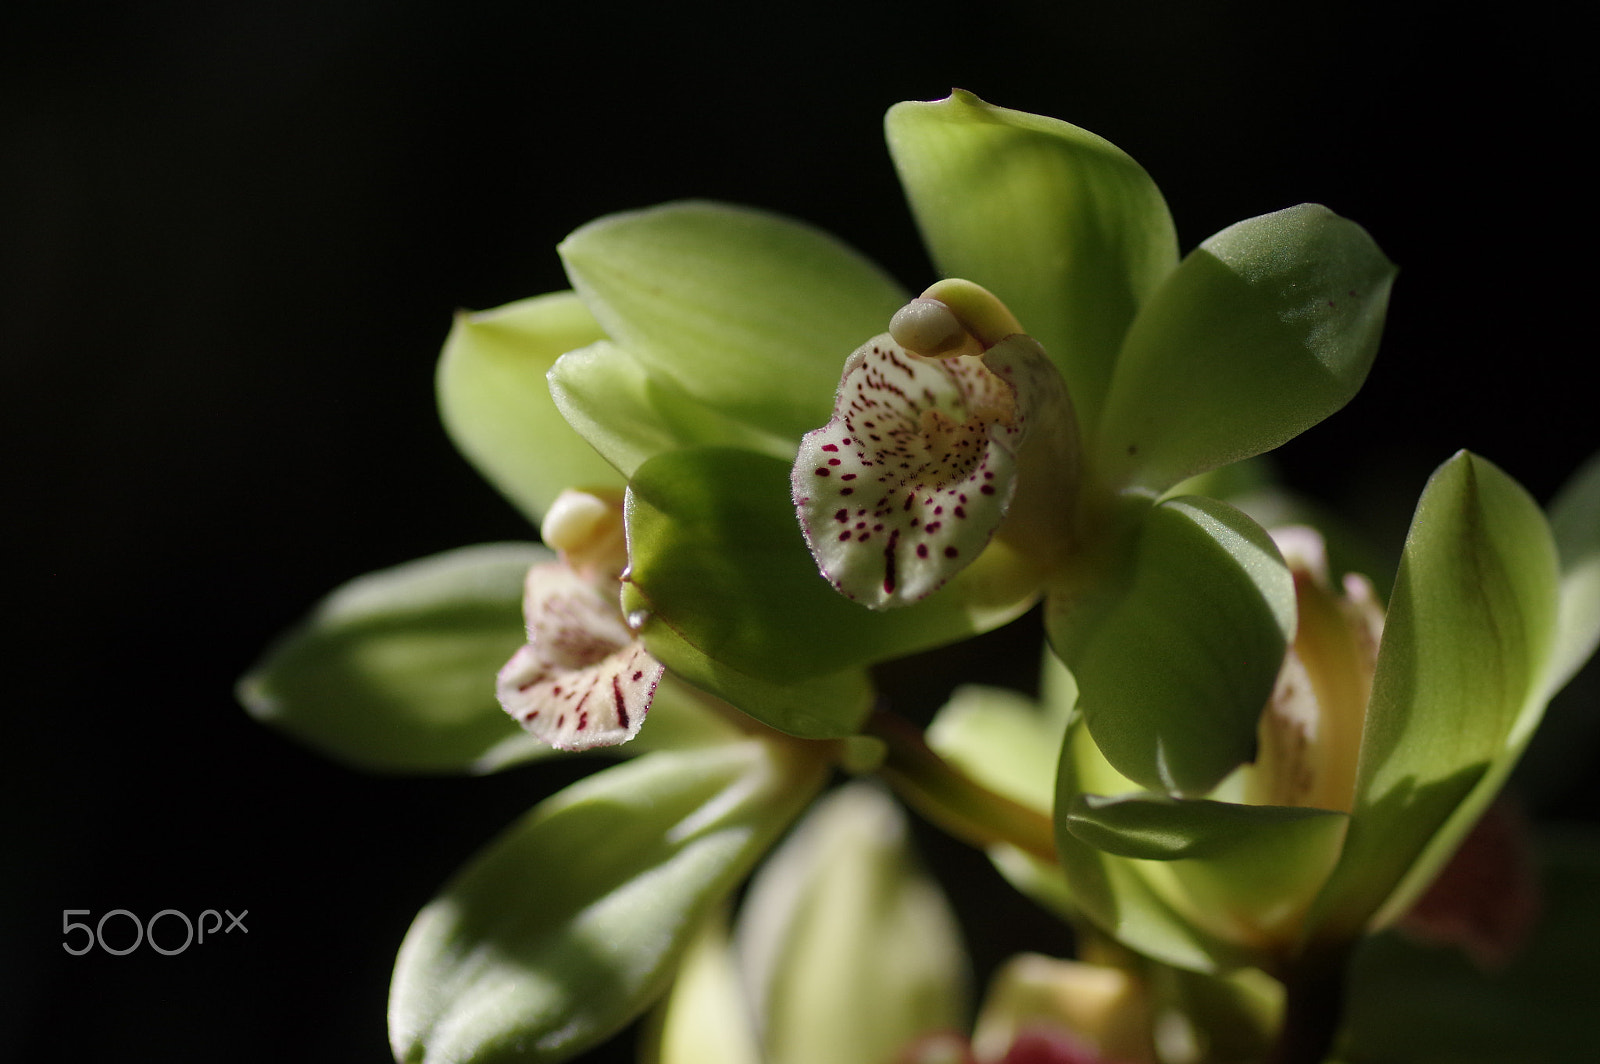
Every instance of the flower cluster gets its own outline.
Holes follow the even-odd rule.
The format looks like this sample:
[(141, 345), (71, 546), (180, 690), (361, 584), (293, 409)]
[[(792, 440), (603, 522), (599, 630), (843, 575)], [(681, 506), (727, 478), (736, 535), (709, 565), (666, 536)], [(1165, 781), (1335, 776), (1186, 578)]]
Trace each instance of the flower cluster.
[[(390, 1041), (400, 1062), (566, 1061), (653, 1008), (644, 1054), (659, 1064), (933, 1064), (938, 1061), (1131, 1064), (1324, 1060), (1342, 1030), (1338, 989), (1355, 948), (1411, 910), (1497, 794), (1551, 697), (1589, 657), (1600, 634), (1600, 463), (1592, 463), (1547, 517), (1505, 472), (1465, 451), (1443, 464), (1423, 492), (1387, 604), (1368, 579), (1330, 566), (1322, 535), (1221, 495), (1219, 470), (1272, 449), (1341, 408), (1362, 384), (1376, 353), (1395, 269), (1360, 226), (1309, 203), (1230, 225), (1182, 257), (1162, 195), (1132, 158), (1086, 130), (956, 93), (941, 102), (897, 104), (886, 119), (890, 151), (941, 278), (914, 297), (857, 252), (807, 225), (746, 208), (691, 201), (598, 219), (559, 245), (572, 289), (458, 319), (438, 368), (441, 415), (460, 450), (541, 529), (542, 542), (471, 547), (361, 579), (336, 592), (240, 685), (250, 711), (351, 764), (384, 771), (487, 771), (593, 749), (624, 758), (543, 801), (474, 860), (421, 912), (401, 948), (390, 998)], [(879, 776), (902, 800), (989, 854), (1010, 883), (1074, 925), (1082, 947), (1076, 961), (1023, 955), (996, 973), (974, 1024), (956, 915), (911, 853), (902, 812), (883, 786), (861, 782), (824, 794), (834, 771)], [(1040, 698), (961, 687), (925, 731), (880, 710), (872, 666), (999, 628), (1041, 603), (1049, 649)], [(755, 873), (731, 926), (730, 898)]]

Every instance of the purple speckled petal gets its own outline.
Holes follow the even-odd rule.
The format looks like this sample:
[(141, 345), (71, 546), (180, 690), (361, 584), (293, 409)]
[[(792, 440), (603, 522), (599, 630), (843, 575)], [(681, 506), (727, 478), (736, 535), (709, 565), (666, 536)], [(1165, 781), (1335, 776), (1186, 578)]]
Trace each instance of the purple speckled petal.
[(503, 708), (535, 737), (557, 749), (578, 750), (617, 745), (632, 739), (639, 731), (664, 670), (627, 628), (616, 606), (565, 565), (553, 563), (532, 567), (525, 583), (524, 610), (529, 641), (513, 655), (497, 676), (497, 696)]
[(1015, 488), (1016, 452), (1024, 436), (1026, 419), (1015, 388), (975, 357), (931, 359), (912, 354), (884, 333), (857, 349), (846, 362), (831, 422), (803, 437), (792, 476), (793, 497), (808, 544), (823, 575), (844, 595), (876, 609), (904, 605), (924, 598), (979, 555), (1002, 520)]

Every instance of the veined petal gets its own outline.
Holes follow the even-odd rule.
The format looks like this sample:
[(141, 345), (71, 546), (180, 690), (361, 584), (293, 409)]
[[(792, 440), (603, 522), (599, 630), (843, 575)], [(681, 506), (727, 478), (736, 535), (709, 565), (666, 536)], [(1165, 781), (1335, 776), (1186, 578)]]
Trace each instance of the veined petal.
[(1175, 229), (1162, 196), (1146, 172), (1124, 152), (1094, 134), (1061, 121), (991, 105), (959, 89), (944, 101), (897, 103), (885, 117), (888, 146), (922, 234), (941, 272), (984, 284), (1011, 308), (1056, 361), (1085, 423), (1094, 425), (1123, 336), (1139, 307), (1178, 262)]
[(607, 216), (576, 230), (558, 248), (572, 283), (610, 337), (651, 368), (676, 379), (687, 393), (733, 418), (793, 439), (818, 422), (827, 406), (836, 355), (878, 326), (906, 299), (896, 283), (878, 267), (831, 236), (799, 222), (755, 210), (705, 202), (684, 202)]
[(539, 739), (558, 749), (581, 750), (623, 743), (637, 735), (664, 670), (626, 627), (614, 602), (607, 602), (596, 589), (563, 564), (547, 564), (533, 567), (527, 575), (524, 604), (528, 641), (501, 670), (497, 679), (497, 696), (508, 713)]
[(1065, 391), (1038, 342), (1021, 333), (1001, 340), (982, 354), (933, 359), (913, 353), (886, 332), (858, 348), (846, 362), (831, 422), (803, 437), (791, 484), (801, 526), (820, 571), (843, 595), (876, 609), (910, 604), (929, 595), (976, 558), (1005, 519), (1019, 484), (1019, 454), (1035, 420), (1061, 413)]
[(537, 524), (559, 491), (572, 486), (620, 486), (622, 478), (563, 418), (552, 401), (545, 374), (562, 353), (601, 340), (603, 331), (575, 294), (561, 291), (478, 313), (459, 313), (445, 344), (436, 372), (436, 391), (441, 418), (454, 445), (486, 479)]

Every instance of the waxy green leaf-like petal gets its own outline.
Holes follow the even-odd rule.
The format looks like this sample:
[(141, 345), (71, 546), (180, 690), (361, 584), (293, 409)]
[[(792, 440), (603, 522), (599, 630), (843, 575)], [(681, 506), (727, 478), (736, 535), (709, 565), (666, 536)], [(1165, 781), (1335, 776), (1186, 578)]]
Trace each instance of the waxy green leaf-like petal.
[(458, 314), (437, 368), (436, 387), (441, 417), (452, 440), (478, 471), (537, 524), (558, 494), (566, 488), (620, 486), (623, 480), (565, 421), (552, 401), (545, 376), (562, 353), (593, 343), (605, 335), (578, 298), (572, 292), (560, 292), (517, 302), (491, 311)]
[(1303, 915), (1338, 858), (1348, 816), (1342, 813), (1303, 807), (1245, 805), (1207, 800), (1181, 800), (1146, 793), (1106, 797), (1084, 793), (1063, 811), (1066, 829), (1085, 842), (1108, 853), (1138, 861), (1148, 883), (1176, 909), (1215, 934), (1269, 954), (1296, 943)]
[(755, 876), (740, 915), (736, 936), (768, 1064), (882, 1064), (917, 1035), (966, 1026), (967, 966), (955, 916), (937, 884), (919, 867), (911, 850), (908, 826), (899, 806), (876, 786), (858, 782), (822, 800)]
[(820, 576), (808, 552), (790, 500), (790, 468), (782, 461), (748, 451), (708, 447), (663, 453), (637, 469), (626, 502), (629, 550), (628, 609), (643, 609), (704, 654), (752, 675), (783, 684), (901, 656), (996, 627), (1022, 613), (1036, 595), (1038, 574), (1003, 548), (989, 551), (938, 592), (912, 607), (878, 613), (844, 599)]
[(1114, 769), (1096, 746), (1080, 716), (1069, 726), (1057, 777), (1056, 808), (1056, 836), (1059, 861), (1074, 905), (1102, 930), (1132, 948), (1171, 965), (1198, 971), (1219, 971), (1261, 960), (1238, 941), (1230, 941), (1179, 911), (1153, 887), (1149, 877), (1150, 863), (1118, 856), (1085, 842), (1069, 828), (1066, 813), (1083, 794), (1128, 792), (1137, 786)]
[(1095, 423), (1123, 337), (1139, 308), (1178, 262), (1174, 223), (1159, 191), (1139, 164), (1106, 140), (1062, 121), (993, 106), (959, 89), (944, 101), (895, 104), (885, 117), (888, 145), (923, 236), (941, 273), (982, 284), (1004, 302), (1057, 363), (1086, 429)]
[(1144, 516), (1127, 551), (1087, 586), (1052, 594), (1047, 621), (1053, 647), (1074, 674), (1080, 689), (1080, 708), (1099, 747), (1118, 770), (1144, 787), (1183, 795), (1202, 795), (1254, 753), (1258, 718), (1269, 697), (1295, 625), (1293, 581), (1270, 537), (1244, 514), (1218, 501), (1192, 496), (1165, 500)]
[(794, 441), (735, 419), (697, 399), (672, 378), (652, 369), (631, 353), (610, 341), (603, 341), (562, 355), (548, 374), (553, 402), (571, 426), (617, 469), (629, 476), (645, 461), (662, 451), (697, 445), (737, 446), (789, 460), (794, 454)]
[(1560, 606), (1557, 642), (1551, 665), (1550, 692), (1557, 692), (1588, 661), (1600, 643), (1600, 453), (1595, 455), (1571, 478), (1551, 505), (1549, 517), (1560, 560)]
[(1462, 451), (1437, 470), (1424, 490), (1408, 535), (1387, 616), (1361, 749), (1355, 803), (1345, 852), (1318, 906), (1326, 921), (1318, 935), (1334, 940), (1355, 935), (1372, 919), (1381, 925), (1397, 916), (1424, 889), (1500, 787), (1542, 713), (1558, 608), (1556, 551), (1544, 517), (1528, 494), (1494, 464)]
[(1395, 268), (1361, 227), (1315, 204), (1306, 204), (1234, 224), (1199, 245), (1140, 310), (1119, 356), (1095, 446), (1097, 469), (1116, 488), (1134, 484), (1157, 494), (1184, 478), (1273, 449), (1342, 407), (1359, 389), (1376, 354)]
[(640, 1064), (763, 1064), (757, 1037), (749, 1013), (748, 1002), (730, 941), (726, 912), (719, 912), (708, 918), (687, 948), (672, 987), (653, 1016), (640, 1047)]
[(521, 603), (524, 576), (531, 565), (551, 561), (551, 553), (534, 544), (490, 544), (448, 552), (358, 578), (329, 595), (305, 623), (285, 637), (238, 686), (239, 697), (251, 714), (343, 762), (368, 770), (414, 772), (484, 771), (553, 752), (520, 731), (495, 701), (494, 675), (524, 640)]
[[(812, 677), (780, 682), (749, 673), (713, 658), (686, 641), (678, 632), (650, 615), (647, 606), (630, 585), (625, 585), (622, 600), (651, 654), (668, 668), (664, 687), (676, 678), (711, 694), (761, 722), (784, 733), (808, 739), (832, 739), (855, 735), (871, 711), (875, 692), (865, 667), (842, 669)], [(651, 729), (644, 729), (639, 741), (650, 740)], [(652, 707), (652, 726), (658, 709)]]
[(1055, 776), (1067, 719), (1052, 715), (1023, 694), (1001, 688), (965, 684), (955, 690), (928, 727), (925, 739), (934, 751), (990, 790), (1049, 815), (1053, 807)]
[(476, 858), (417, 917), (401, 946), (390, 994), (390, 1041), (401, 1064), (549, 1064), (570, 1059), (634, 1019), (664, 990), (679, 956), (701, 921), (740, 879), (823, 783), (824, 765), (800, 759), (792, 749), (750, 741), (709, 750), (654, 754), (596, 773), (542, 803)]
[(829, 235), (801, 223), (755, 210), (705, 202), (684, 202), (604, 217), (575, 231), (558, 247), (570, 278), (608, 335), (652, 368), (674, 378), (689, 394), (741, 421), (794, 440), (826, 420), (842, 361), (866, 338), (881, 332), (906, 297), (898, 285), (876, 266)]

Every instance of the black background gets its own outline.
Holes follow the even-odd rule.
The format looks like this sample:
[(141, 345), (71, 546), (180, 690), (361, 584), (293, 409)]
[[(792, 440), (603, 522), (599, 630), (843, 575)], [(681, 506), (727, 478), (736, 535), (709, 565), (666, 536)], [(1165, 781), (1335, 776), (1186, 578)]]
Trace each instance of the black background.
[[(1365, 391), (1347, 410), (1281, 451), (1291, 484), (1354, 512), (1391, 548), (1428, 471), (1462, 445), (1495, 459), (1543, 501), (1598, 443), (1593, 383), (1591, 171), (1576, 162), (1594, 127), (1581, 32), (1537, 4), (1479, 9), (1271, 2), (872, 4), (749, 7), (419, 0), (184, 0), (131, 4), (11, 0), (0, 12), (0, 337), (7, 612), (0, 949), (0, 1019), (14, 1060), (386, 1061), (383, 1007), (392, 954), (412, 914), (461, 861), (571, 768), (471, 780), (375, 780), (329, 763), (247, 719), (229, 689), (272, 636), (345, 578), (458, 544), (529, 536), (523, 522), (452, 452), (433, 411), (430, 374), (451, 314), (565, 286), (552, 245), (598, 214), (691, 195), (753, 203), (827, 226), (919, 289), (932, 278), (881, 143), (881, 114), (895, 100), (940, 98), (956, 84), (999, 104), (1065, 118), (1107, 136), (1138, 158), (1166, 191), (1185, 249), (1232, 221), (1311, 199), (1365, 224), (1400, 267), (1385, 347)], [(60, 946), (62, 910), (249, 910), (248, 927), (177, 955), (67, 956)], [(1021, 925), (1021, 903), (971, 913), (979, 968), (1018, 948), (1064, 949), (1061, 931)], [(1593, 815), (1593, 799), (1577, 786), (1546, 797), (1545, 816)], [(952, 854), (953, 879), (978, 892), (996, 883), (981, 859)]]

